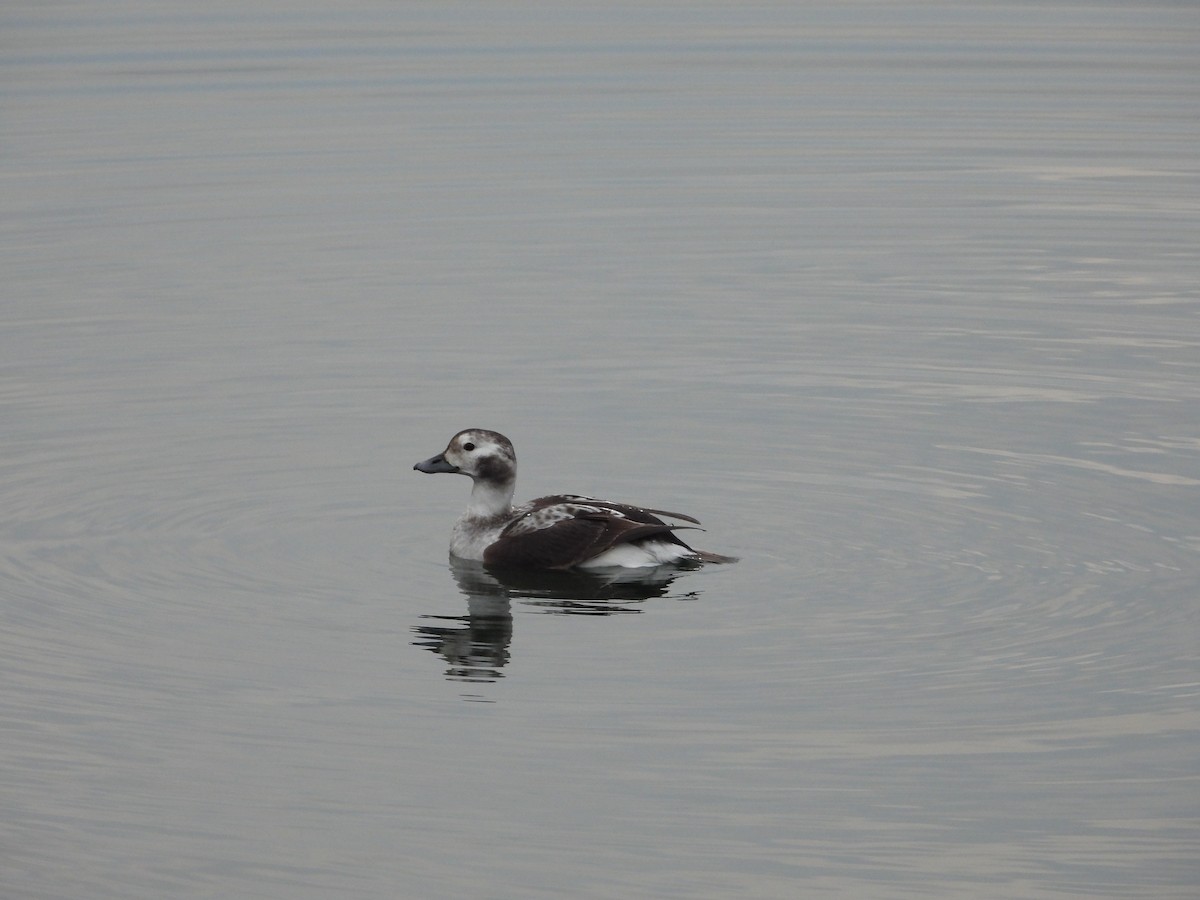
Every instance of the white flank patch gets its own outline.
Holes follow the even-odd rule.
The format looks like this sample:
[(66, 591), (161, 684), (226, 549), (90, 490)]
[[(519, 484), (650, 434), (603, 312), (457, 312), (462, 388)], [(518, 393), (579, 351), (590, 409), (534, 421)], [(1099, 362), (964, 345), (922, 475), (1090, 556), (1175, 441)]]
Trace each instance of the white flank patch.
[(625, 568), (638, 568), (651, 567), (676, 562), (681, 559), (692, 558), (692, 554), (686, 548), (674, 543), (658, 541), (648, 541), (636, 544), (620, 544), (578, 565), (578, 568), (618, 567)]

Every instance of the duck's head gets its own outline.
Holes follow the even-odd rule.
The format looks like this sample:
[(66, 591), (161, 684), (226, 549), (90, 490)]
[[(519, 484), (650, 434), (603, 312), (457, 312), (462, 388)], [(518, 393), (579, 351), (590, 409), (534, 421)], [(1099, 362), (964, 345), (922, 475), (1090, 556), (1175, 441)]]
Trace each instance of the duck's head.
[(482, 429), (466, 429), (455, 435), (443, 452), (413, 465), (414, 469), (426, 473), (454, 473), (467, 475), (473, 479), (499, 485), (514, 482), (516, 474), (516, 459), (512, 443), (504, 436), (494, 431)]

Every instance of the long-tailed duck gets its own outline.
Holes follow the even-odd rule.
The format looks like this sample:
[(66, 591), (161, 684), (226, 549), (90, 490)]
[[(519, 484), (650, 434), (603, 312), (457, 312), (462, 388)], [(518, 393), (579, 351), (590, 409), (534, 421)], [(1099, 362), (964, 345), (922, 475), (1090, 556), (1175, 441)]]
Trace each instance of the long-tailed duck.
[[(581, 567), (618, 567), (635, 568), (694, 562), (727, 563), (737, 559), (689, 547), (673, 531), (699, 525), (699, 521), (689, 516), (575, 495), (545, 496), (514, 508), (512, 504), (516, 475), (516, 454), (510, 440), (495, 431), (468, 428), (455, 435), (443, 452), (414, 465), (414, 469), (425, 473), (459, 473), (474, 480), (470, 503), (453, 528), (450, 547), (451, 555), (495, 566), (559, 570)], [(682, 520), (693, 526), (671, 525), (660, 520), (659, 515)]]

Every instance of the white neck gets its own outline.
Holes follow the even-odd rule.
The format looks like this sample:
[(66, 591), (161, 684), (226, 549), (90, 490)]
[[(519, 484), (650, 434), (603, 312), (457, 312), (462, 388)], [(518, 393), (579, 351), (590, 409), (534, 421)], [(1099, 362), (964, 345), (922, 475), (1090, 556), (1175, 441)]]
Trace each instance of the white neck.
[(511, 511), (516, 479), (511, 479), (503, 484), (474, 480), (470, 501), (465, 515), (472, 518), (490, 518), (501, 515), (508, 515)]

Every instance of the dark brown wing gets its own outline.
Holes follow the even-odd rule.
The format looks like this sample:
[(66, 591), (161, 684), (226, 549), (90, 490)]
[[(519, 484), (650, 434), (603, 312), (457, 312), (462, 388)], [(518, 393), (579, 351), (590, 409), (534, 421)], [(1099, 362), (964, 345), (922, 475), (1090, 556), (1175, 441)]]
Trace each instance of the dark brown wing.
[(570, 495), (562, 495), (533, 501), (523, 516), (512, 523), (484, 553), (485, 564), (506, 567), (564, 569), (578, 565), (618, 545), (656, 537), (686, 546), (671, 532), (678, 527), (662, 522), (647, 510)]

